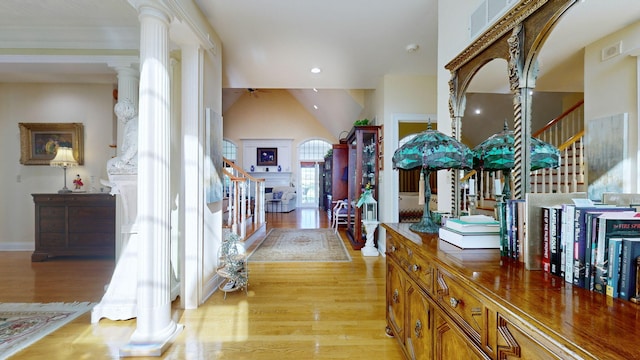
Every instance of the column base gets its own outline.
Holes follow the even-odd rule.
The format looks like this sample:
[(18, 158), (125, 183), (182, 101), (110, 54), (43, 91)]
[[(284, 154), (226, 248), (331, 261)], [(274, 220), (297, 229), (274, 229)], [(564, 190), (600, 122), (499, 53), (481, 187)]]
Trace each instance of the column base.
[(174, 341), (177, 336), (181, 333), (185, 325), (177, 324), (174, 332), (164, 341), (143, 343), (141, 342), (132, 342), (125, 345), (119, 349), (119, 357), (146, 357), (153, 356), (158, 357), (162, 355)]
[(374, 247), (368, 247), (366, 246), (361, 249), (362, 256), (377, 256), (379, 255), (379, 251)]

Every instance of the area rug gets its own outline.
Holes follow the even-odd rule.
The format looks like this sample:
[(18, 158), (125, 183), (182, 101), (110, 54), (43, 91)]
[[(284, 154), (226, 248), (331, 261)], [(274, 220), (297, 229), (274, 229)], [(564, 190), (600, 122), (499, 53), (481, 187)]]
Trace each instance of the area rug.
[(263, 262), (347, 262), (352, 260), (340, 236), (331, 229), (276, 229), (271, 230), (249, 257), (248, 261)]
[(88, 311), (95, 305), (95, 303), (83, 302), (78, 302), (74, 303), (0, 303), (0, 359), (6, 359), (21, 350), (27, 347)]

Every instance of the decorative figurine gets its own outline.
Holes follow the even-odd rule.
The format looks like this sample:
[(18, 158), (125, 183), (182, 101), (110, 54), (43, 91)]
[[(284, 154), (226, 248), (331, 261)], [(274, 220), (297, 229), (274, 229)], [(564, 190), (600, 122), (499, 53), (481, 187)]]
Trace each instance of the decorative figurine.
[(84, 185), (81, 178), (79, 174), (77, 174), (75, 180), (74, 178), (73, 183), (75, 186), (75, 190), (81, 190), (83, 185)]

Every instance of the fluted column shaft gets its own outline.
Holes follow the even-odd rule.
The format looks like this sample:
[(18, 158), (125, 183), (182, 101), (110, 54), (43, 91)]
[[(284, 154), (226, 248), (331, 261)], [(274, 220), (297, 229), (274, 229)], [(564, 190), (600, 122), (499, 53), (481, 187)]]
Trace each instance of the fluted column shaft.
[(129, 99), (136, 108), (137, 110), (139, 96), (138, 91), (139, 93), (139, 72), (138, 70), (128, 66), (119, 66), (115, 68), (117, 73), (118, 83), (118, 101), (125, 99)]
[(170, 287), (170, 80), (168, 36), (169, 15), (161, 9), (144, 4), (138, 8), (141, 27), (140, 50), (139, 126), (138, 139), (138, 213), (137, 222), (139, 231), (138, 292), (138, 306), (137, 327), (131, 338), (132, 342), (163, 341), (176, 330), (176, 325), (171, 318)]

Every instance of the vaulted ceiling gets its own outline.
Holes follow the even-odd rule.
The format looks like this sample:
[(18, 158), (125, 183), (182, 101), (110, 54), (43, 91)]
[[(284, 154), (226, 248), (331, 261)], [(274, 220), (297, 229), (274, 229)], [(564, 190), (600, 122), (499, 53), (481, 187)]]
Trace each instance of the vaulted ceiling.
[[(224, 101), (226, 105), (246, 89), (287, 89), (328, 128), (338, 119), (346, 117), (349, 122), (356, 120), (358, 111), (350, 92), (355, 89), (373, 89), (385, 74), (435, 75), (437, 68), (437, 0), (325, 0), (321, 1), (301, 0), (229, 1), (225, 0), (195, 0), (222, 40)], [(139, 27), (136, 11), (124, 0), (2, 0), (0, 4), (0, 82), (115, 82), (114, 71), (103, 62), (88, 59), (95, 50), (135, 54), (139, 37)], [(640, 0), (583, 0), (570, 9), (554, 30), (540, 55), (541, 68), (536, 90), (582, 92), (582, 50), (584, 46), (605, 35), (640, 20)], [(505, 64), (499, 64), (494, 68), (490, 65), (473, 80), (470, 92), (506, 92)], [(318, 74), (310, 73), (312, 66), (323, 70)], [(460, 15), (461, 21), (467, 21), (467, 15)], [(312, 92), (313, 88), (327, 91)], [(313, 109), (315, 104), (324, 111)]]

